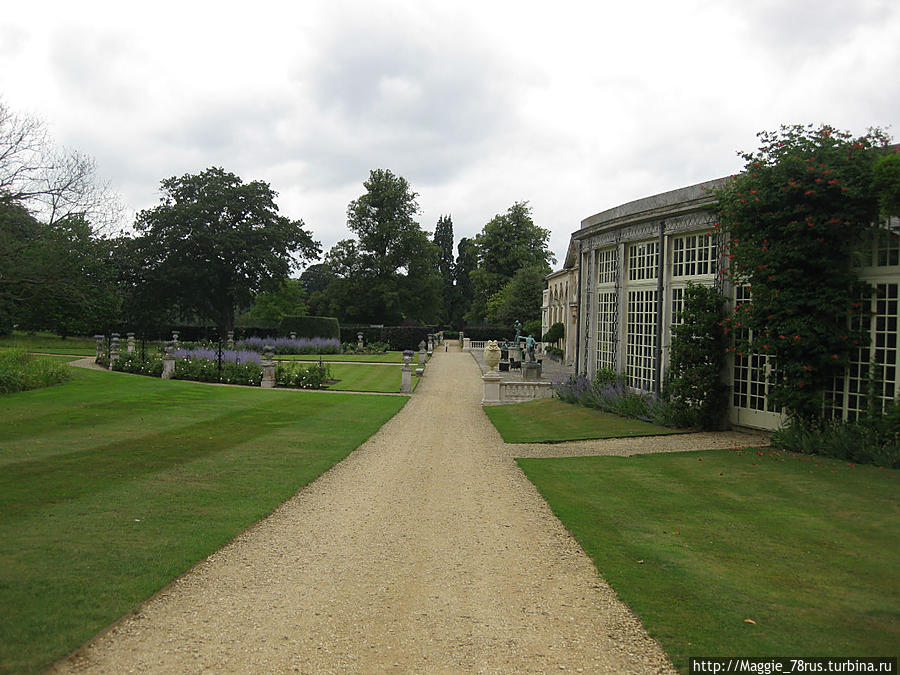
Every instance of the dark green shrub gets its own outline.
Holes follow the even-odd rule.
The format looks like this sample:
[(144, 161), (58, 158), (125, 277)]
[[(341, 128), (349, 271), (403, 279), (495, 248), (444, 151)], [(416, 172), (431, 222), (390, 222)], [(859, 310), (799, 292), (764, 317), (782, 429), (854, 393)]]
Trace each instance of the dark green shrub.
[(564, 338), (565, 334), (565, 325), (561, 322), (555, 322), (542, 337), (542, 341), (546, 343), (555, 343)]
[(286, 364), (282, 363), (277, 366), (275, 375), (277, 386), (310, 389), (323, 389), (331, 379), (331, 374), (329, 365), (321, 361), (305, 367), (299, 364)]
[(791, 451), (811, 455), (822, 455), (862, 464), (870, 464), (896, 469), (900, 468), (900, 403), (896, 401), (888, 405), (883, 414), (867, 414), (856, 422), (846, 423), (835, 420), (815, 424), (805, 423), (797, 419), (792, 419), (788, 426), (774, 433), (772, 437), (772, 445)]
[(725, 366), (726, 348), (723, 324), (725, 318), (724, 299), (715, 288), (689, 283), (685, 290), (681, 324), (672, 326), (673, 337), (670, 352), (670, 363), (663, 389), (663, 396), (679, 426), (706, 429), (720, 429), (725, 422), (728, 403), (728, 387), (722, 380), (722, 372)]
[(163, 364), (161, 355), (157, 354), (148, 355), (142, 358), (138, 353), (124, 353), (113, 364), (113, 370), (123, 372), (154, 377), (160, 377), (163, 369)]
[(341, 329), (338, 319), (334, 317), (308, 316), (285, 316), (280, 322), (280, 332), (285, 335), (295, 332), (298, 338), (320, 338), (341, 339)]

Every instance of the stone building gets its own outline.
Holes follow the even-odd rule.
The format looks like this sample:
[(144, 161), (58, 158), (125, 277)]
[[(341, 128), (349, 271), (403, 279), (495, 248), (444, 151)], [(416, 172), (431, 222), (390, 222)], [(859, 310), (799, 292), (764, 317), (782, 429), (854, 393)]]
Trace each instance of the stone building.
[(553, 324), (562, 323), (565, 329), (564, 337), (558, 344), (550, 345), (562, 349), (564, 353), (564, 364), (569, 365), (574, 365), (577, 328), (577, 278), (577, 267), (567, 268), (550, 274), (546, 278), (547, 288), (543, 291), (542, 314), (542, 335), (546, 333)]
[[(559, 308), (551, 288), (563, 279), (575, 280), (574, 306), (569, 311), (575, 326), (575, 371), (592, 377), (602, 367), (624, 375), (632, 389), (658, 393), (665, 376), (672, 333), (688, 282), (715, 286), (736, 305), (749, 299), (745, 288), (733, 288), (719, 272), (727, 263), (721, 241), (712, 228), (716, 220), (714, 191), (725, 184), (723, 178), (644, 198), (596, 214), (583, 220), (580, 229), (572, 234), (564, 270), (548, 276), (544, 304), (549, 320)], [(857, 358), (829, 396), (836, 401), (837, 413), (845, 419), (853, 419), (865, 406), (862, 394), (875, 382), (883, 402), (900, 396), (898, 369), (898, 324), (900, 320), (900, 222), (883, 223), (881, 236), (861, 255), (860, 276), (873, 286), (870, 347), (861, 350)], [(783, 415), (768, 401), (766, 375), (773, 365), (765, 355), (732, 356), (724, 377), (730, 386), (730, 420), (732, 424), (765, 429), (778, 428)]]

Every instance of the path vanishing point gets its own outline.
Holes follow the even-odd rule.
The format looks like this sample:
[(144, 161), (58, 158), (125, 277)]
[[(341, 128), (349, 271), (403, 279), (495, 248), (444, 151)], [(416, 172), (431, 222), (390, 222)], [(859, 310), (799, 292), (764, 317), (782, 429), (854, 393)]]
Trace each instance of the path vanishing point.
[[(468, 353), (436, 351), (423, 380), (403, 410), (349, 457), (283, 504), (275, 513), (248, 530), (54, 668), (52, 672), (105, 673), (395, 673), (530, 672), (643, 673), (673, 672), (666, 654), (596, 572), (592, 563), (514, 463), (517, 446), (505, 446), (482, 410), (480, 370)], [(627, 447), (658, 439), (628, 439)]]

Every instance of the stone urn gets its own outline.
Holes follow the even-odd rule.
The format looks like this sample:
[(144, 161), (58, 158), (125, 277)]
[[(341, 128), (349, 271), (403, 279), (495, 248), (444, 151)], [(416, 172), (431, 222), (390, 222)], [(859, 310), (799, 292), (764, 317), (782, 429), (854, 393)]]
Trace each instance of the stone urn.
[(485, 364), (489, 367), (491, 371), (495, 370), (501, 359), (501, 351), (496, 340), (487, 341), (483, 354)]

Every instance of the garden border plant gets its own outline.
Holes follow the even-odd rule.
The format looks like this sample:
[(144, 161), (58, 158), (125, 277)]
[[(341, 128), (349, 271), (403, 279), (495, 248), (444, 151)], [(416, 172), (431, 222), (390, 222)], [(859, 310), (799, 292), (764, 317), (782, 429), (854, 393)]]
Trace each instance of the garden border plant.
[(724, 320), (725, 331), (737, 336), (732, 350), (738, 355), (755, 353), (774, 357), (777, 366), (769, 375), (770, 401), (787, 411), (794, 422), (809, 426), (819, 423), (823, 415), (823, 397), (868, 337), (862, 322), (850, 320), (865, 314), (868, 285), (860, 280), (854, 265), (855, 254), (878, 223), (880, 197), (874, 186), (875, 165), (886, 152), (889, 139), (885, 132), (877, 128), (858, 138), (828, 126), (817, 127), (796, 125), (758, 134), (763, 143), (757, 152), (742, 155), (746, 162), (745, 170), (717, 192), (719, 217), (716, 229), (726, 235), (729, 269), (719, 270), (722, 277), (729, 273), (734, 284), (750, 288), (751, 300), (735, 307), (734, 315)]
[(868, 322), (873, 288), (858, 276), (858, 256), (882, 235), (878, 218), (900, 215), (900, 160), (885, 131), (877, 128), (858, 138), (828, 126), (783, 126), (778, 132), (761, 132), (762, 146), (754, 153), (744, 154), (745, 170), (717, 193), (719, 213), (716, 229), (727, 237), (729, 268), (720, 270), (722, 277), (729, 274), (735, 286), (750, 289), (751, 298), (735, 307), (734, 315), (723, 321), (724, 329), (736, 338), (731, 349), (738, 357), (754, 353), (771, 357), (773, 366), (768, 376), (770, 402), (788, 414), (789, 426), (775, 435), (775, 442), (794, 450), (829, 454), (895, 467), (900, 457), (900, 443), (895, 432), (884, 433), (885, 419), (891, 418), (898, 401), (886, 405), (870, 396), (870, 409), (849, 425), (828, 418), (834, 414), (826, 396), (854, 358), (869, 345)]

